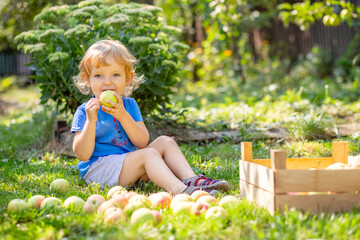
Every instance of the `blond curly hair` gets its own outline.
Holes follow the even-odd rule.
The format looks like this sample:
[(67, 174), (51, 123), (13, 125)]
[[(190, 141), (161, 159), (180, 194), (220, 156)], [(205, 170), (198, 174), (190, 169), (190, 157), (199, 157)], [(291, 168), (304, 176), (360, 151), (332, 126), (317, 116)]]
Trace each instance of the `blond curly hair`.
[[(143, 76), (139, 76), (135, 74), (134, 70), (134, 65), (137, 61), (136, 59), (127, 49), (122, 43), (116, 40), (100, 40), (89, 47), (86, 52), (83, 58), (78, 67), (80, 72), (73, 79), (76, 86), (77, 86), (81, 93), (86, 94), (92, 94), (91, 88), (88, 87), (89, 85), (90, 74), (93, 67), (97, 68), (102, 65), (107, 65), (106, 60), (109, 57), (116, 59), (119, 63), (125, 65), (125, 70), (127, 78), (130, 72), (134, 72), (133, 80), (130, 83), (124, 90), (123, 96), (126, 97), (130, 96), (134, 90), (136, 90), (143, 81)], [(85, 79), (80, 76), (83, 74), (86, 76)]]

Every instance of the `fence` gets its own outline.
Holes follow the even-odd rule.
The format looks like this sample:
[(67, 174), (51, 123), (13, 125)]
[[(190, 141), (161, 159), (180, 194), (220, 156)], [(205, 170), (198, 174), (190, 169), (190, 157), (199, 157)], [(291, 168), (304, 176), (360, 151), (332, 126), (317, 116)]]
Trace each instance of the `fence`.
[(7, 51), (5, 52), (0, 52), (0, 76), (12, 75), (16, 75), (25, 76), (32, 75), (33, 72), (31, 70), (26, 64), (30, 62), (30, 56), (26, 55), (25, 54), (11, 51)]

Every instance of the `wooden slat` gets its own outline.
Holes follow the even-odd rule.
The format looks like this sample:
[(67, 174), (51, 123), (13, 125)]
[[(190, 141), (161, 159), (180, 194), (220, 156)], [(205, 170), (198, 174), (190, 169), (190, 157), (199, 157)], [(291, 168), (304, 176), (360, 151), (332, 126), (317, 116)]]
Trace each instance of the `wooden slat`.
[(286, 153), (284, 150), (278, 149), (274, 149), (273, 151), (272, 149), (270, 153), (271, 157), (271, 167), (273, 171), (280, 169), (286, 169)]
[(241, 142), (241, 159), (245, 161), (251, 161), (253, 157), (252, 148), (252, 143), (250, 142)]
[[(331, 157), (322, 157), (320, 158), (287, 158), (286, 161), (286, 168), (289, 169), (308, 169), (312, 168), (321, 169), (325, 169), (325, 168), (333, 163), (333, 158)], [(269, 159), (252, 159), (251, 162), (262, 165), (266, 167), (271, 168), (271, 160)]]
[(246, 161), (240, 160), (239, 163), (239, 170), (240, 180), (242, 180), (251, 184), (258, 186), (258, 187), (268, 191), (274, 193), (274, 172), (270, 169), (261, 165)]
[(274, 181), (276, 182), (275, 191), (276, 193), (297, 192), (324, 192), (328, 191), (337, 192), (347, 192), (351, 191), (360, 190), (360, 169), (346, 169), (344, 170), (277, 170), (274, 174)]
[(271, 193), (255, 186), (244, 181), (240, 180), (240, 196), (241, 198), (245, 198), (249, 201), (255, 202), (256, 204), (269, 210), (269, 211), (273, 216), (275, 207), (274, 206), (274, 194)]
[(348, 153), (347, 149), (348, 147), (348, 143), (345, 141), (341, 142), (333, 142), (332, 146), (333, 150), (332, 148), (333, 163), (339, 162), (342, 163), (347, 164), (348, 162)]
[(305, 212), (308, 211), (312, 214), (316, 214), (322, 212), (341, 212), (348, 211), (359, 205), (360, 201), (360, 194), (341, 193), (343, 194), (333, 194), (311, 195), (275, 195), (275, 207), (278, 208), (281, 213), (285, 211), (285, 205), (287, 205), (289, 210), (292, 207), (294, 207)]

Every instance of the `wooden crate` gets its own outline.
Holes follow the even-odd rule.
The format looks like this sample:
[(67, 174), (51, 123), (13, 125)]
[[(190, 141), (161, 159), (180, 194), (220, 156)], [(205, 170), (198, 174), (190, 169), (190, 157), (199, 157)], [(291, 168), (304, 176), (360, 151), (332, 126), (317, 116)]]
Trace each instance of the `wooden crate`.
[(240, 188), (241, 197), (255, 202), (259, 205), (268, 209), (272, 215), (277, 209), (281, 212), (285, 211), (287, 205), (288, 209), (294, 207), (305, 212), (308, 211), (312, 214), (323, 212), (341, 212), (350, 210), (360, 204), (360, 169), (325, 170), (325, 168), (334, 163), (339, 162), (347, 164), (348, 159), (347, 150), (347, 142), (334, 142), (332, 146), (333, 150), (332, 157), (318, 158), (286, 158), (286, 154), (284, 150), (275, 149), (270, 151), (271, 159), (253, 159), (252, 154), (252, 142), (241, 142), (241, 160), (239, 160)]

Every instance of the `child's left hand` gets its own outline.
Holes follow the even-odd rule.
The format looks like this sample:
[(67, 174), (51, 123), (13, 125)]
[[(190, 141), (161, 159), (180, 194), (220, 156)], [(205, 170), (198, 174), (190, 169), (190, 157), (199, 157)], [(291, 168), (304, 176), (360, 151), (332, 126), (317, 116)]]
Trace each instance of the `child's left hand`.
[(124, 107), (122, 97), (116, 93), (114, 93), (114, 96), (117, 98), (118, 102), (119, 103), (116, 103), (111, 101), (107, 102), (114, 107), (107, 107), (103, 105), (102, 106), (102, 110), (107, 113), (113, 116), (117, 119), (119, 120), (123, 114), (126, 111)]

